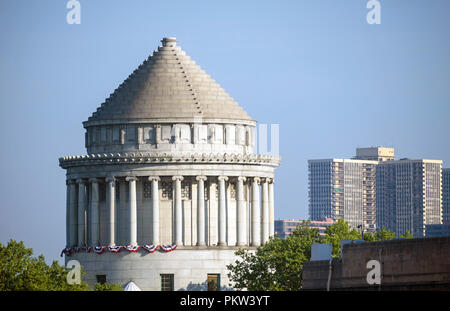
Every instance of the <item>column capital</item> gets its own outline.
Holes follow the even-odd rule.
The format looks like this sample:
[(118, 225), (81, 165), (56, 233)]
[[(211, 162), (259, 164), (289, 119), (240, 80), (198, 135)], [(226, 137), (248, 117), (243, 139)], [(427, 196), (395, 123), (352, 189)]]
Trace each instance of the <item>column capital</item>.
[(80, 184), (84, 184), (88, 182), (87, 181), (86, 179), (78, 178), (80, 179), (76, 179), (76, 183)]
[(109, 176), (105, 178), (105, 182), (109, 183), (117, 181), (115, 180), (117, 179), (113, 176)]
[(76, 184), (76, 180), (72, 179), (67, 179), (66, 181), (66, 185), (71, 185)]
[(196, 179), (198, 181), (202, 180), (200, 181), (206, 181), (207, 179), (207, 177), (205, 176), (197, 176)]
[(174, 181), (178, 180), (183, 181), (184, 179), (184, 177), (182, 176), (172, 176), (172, 181)]
[(272, 178), (267, 177), (263, 177), (262, 179), (261, 177), (261, 182), (264, 183), (271, 183), (272, 182)]
[(220, 181), (224, 180), (222, 181), (228, 181), (229, 178), (226, 176), (218, 176), (218, 180)]
[(253, 177), (253, 182), (255, 182), (259, 184), (261, 182), (261, 178), (259, 177)]
[(136, 176), (128, 176), (124, 179), (129, 182), (130, 181), (137, 181), (138, 180)]
[(160, 177), (156, 176), (149, 176), (148, 179), (148, 181), (160, 181)]
[(92, 183), (98, 183), (99, 181), (99, 179), (97, 178), (89, 178), (89, 182)]
[(240, 181), (244, 182), (248, 179), (247, 178), (243, 176), (240, 176), (236, 178), (238, 180), (236, 181), (242, 182)]

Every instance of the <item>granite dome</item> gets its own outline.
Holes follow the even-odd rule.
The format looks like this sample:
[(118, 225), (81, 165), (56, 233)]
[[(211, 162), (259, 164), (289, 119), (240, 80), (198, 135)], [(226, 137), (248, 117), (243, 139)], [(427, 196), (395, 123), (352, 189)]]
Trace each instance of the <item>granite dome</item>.
[(187, 55), (180, 47), (176, 45), (177, 40), (173, 38), (163, 38), (162, 45), (137, 68), (105, 101), (91, 116), (86, 123), (94, 123), (132, 119), (137, 120), (168, 119), (217, 119), (251, 121), (250, 117), (234, 99)]

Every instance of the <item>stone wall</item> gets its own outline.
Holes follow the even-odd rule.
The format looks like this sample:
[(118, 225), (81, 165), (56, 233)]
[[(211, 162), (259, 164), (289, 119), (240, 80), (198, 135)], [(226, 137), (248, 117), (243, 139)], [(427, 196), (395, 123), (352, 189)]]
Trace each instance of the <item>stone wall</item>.
[(85, 273), (84, 279), (90, 286), (95, 286), (97, 275), (105, 275), (107, 283), (117, 283), (123, 286), (131, 280), (143, 290), (157, 291), (161, 290), (161, 278), (160, 274), (174, 274), (174, 290), (207, 290), (207, 278), (208, 274), (220, 274), (220, 278), (221, 290), (232, 290), (227, 275), (229, 271), (225, 267), (232, 263), (237, 259), (234, 253), (238, 248), (232, 247), (225, 249), (216, 249), (196, 247), (190, 247), (186, 248), (180, 247), (173, 251), (166, 253), (158, 251), (151, 253), (147, 253), (143, 249), (136, 253), (131, 253), (124, 249), (119, 253), (106, 252), (102, 254), (79, 252), (66, 257), (66, 262), (72, 259), (76, 259), (80, 262)]
[[(330, 290), (412, 290), (443, 289), (450, 290), (450, 237), (439, 237), (437, 238), (425, 238), (398, 240), (344, 245), (342, 258), (332, 260), (331, 282)], [(305, 263), (303, 269), (303, 290), (326, 290), (330, 267), (330, 261), (311, 261)], [(369, 260), (378, 260), (381, 265), (381, 285), (369, 285), (366, 280), (369, 270), (366, 266)]]

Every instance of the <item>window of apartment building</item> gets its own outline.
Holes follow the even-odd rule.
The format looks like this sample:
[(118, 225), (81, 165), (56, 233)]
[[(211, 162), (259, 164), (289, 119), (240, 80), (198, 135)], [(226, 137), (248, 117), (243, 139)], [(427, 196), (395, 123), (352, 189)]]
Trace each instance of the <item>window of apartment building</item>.
[(161, 274), (161, 291), (174, 291), (174, 274)]
[(208, 291), (219, 291), (220, 289), (220, 274), (208, 274), (207, 277), (207, 281)]

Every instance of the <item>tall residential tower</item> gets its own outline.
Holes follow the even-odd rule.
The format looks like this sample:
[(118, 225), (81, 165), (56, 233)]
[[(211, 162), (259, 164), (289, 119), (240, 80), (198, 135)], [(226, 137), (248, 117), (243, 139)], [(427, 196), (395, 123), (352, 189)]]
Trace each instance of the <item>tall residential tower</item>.
[(377, 228), (385, 228), (395, 232), (398, 236), (408, 231), (415, 237), (423, 237), (425, 234), (425, 225), (430, 224), (438, 224), (442, 223), (442, 209), (441, 178), (442, 160), (424, 160), (402, 159), (397, 161), (390, 161), (382, 162), (377, 166), (376, 183)]
[(377, 161), (350, 159), (324, 159), (320, 160), (308, 160), (309, 178), (309, 209), (310, 219), (314, 221), (319, 221), (327, 218), (338, 219), (344, 219), (355, 228), (362, 225), (365, 231), (374, 231), (376, 228), (376, 217), (375, 178)]

